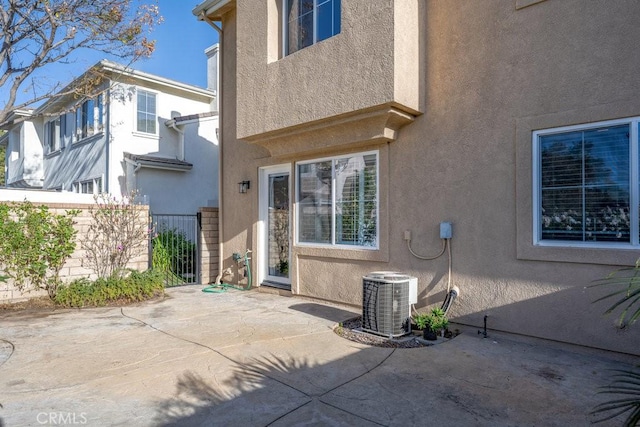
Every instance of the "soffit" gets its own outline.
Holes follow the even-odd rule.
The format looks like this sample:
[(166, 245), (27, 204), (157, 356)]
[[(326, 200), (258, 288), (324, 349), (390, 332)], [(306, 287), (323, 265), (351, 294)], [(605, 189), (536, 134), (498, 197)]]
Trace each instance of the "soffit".
[(323, 120), (261, 134), (245, 138), (247, 142), (255, 144), (267, 149), (273, 157), (282, 157), (356, 148), (378, 143), (396, 141), (400, 128), (414, 121), (415, 116), (403, 110), (392, 104), (386, 104), (380, 106)]

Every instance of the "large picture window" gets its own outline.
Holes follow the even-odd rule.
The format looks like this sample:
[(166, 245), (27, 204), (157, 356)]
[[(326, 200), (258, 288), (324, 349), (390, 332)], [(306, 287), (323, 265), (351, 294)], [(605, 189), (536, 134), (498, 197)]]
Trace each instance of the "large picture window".
[(285, 28), (284, 35), (285, 53), (288, 55), (311, 45), (340, 33), (341, 27), (341, 0), (284, 0), (284, 8), (285, 12), (283, 21)]
[(615, 245), (640, 246), (638, 193), (640, 184), (638, 174), (639, 163), (638, 142), (638, 130), (640, 118), (597, 123), (586, 126), (578, 126), (534, 132), (534, 243), (555, 245), (610, 246)]
[(136, 131), (144, 133), (153, 134), (157, 134), (156, 123), (156, 93), (138, 89), (137, 94), (137, 124)]
[(374, 152), (297, 163), (297, 243), (308, 244), (355, 247), (373, 249), (378, 248), (378, 153)]

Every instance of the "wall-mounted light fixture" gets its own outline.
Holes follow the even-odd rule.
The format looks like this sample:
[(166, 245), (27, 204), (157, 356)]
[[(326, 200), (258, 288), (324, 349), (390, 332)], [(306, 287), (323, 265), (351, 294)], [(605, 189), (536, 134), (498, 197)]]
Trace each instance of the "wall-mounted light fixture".
[(250, 189), (250, 181), (246, 180), (238, 183), (239, 193), (247, 193), (247, 190)]

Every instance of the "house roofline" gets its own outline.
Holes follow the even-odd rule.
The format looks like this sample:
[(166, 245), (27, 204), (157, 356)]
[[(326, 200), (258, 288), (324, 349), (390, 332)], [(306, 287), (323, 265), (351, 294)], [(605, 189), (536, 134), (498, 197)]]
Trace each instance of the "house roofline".
[(235, 0), (205, 0), (205, 1), (196, 6), (192, 11), (193, 15), (197, 16), (199, 20), (203, 20), (202, 16), (203, 12), (209, 19), (215, 20), (219, 20), (221, 16), (229, 10), (235, 7)]
[(180, 171), (182, 172), (191, 170), (194, 164), (181, 160), (149, 155), (136, 155), (128, 152), (124, 152), (124, 162), (134, 165), (135, 169), (134, 172), (136, 172), (140, 169), (145, 168), (166, 170), (173, 171)]
[(198, 122), (203, 119), (217, 117), (219, 113), (215, 111), (207, 112), (189, 115), (181, 116), (174, 117), (174, 119), (166, 120), (164, 124), (169, 127), (173, 125), (173, 124), (178, 125), (182, 125), (191, 123)]
[(153, 83), (158, 83), (162, 85), (178, 89), (201, 96), (208, 97), (213, 99), (216, 95), (215, 91), (211, 91), (207, 89), (152, 74), (129, 68), (121, 64), (107, 60), (103, 60), (94, 66), (101, 68), (105, 71), (108, 71), (128, 76)]
[[(57, 93), (69, 92), (75, 85), (91, 72), (96, 71), (106, 74), (114, 74), (149, 83), (157, 84), (167, 88), (176, 89), (189, 94), (208, 98), (210, 102), (214, 100), (216, 96), (215, 90), (213, 91), (156, 75), (136, 70), (115, 62), (104, 59), (100, 61), (76, 78)], [(34, 115), (42, 114), (55, 107), (60, 101), (68, 98), (66, 95), (60, 98), (51, 98), (35, 110)], [(112, 80), (117, 82), (117, 78)]]
[(7, 130), (13, 126), (34, 116), (34, 109), (16, 109), (11, 111), (4, 122), (0, 123), (0, 130)]

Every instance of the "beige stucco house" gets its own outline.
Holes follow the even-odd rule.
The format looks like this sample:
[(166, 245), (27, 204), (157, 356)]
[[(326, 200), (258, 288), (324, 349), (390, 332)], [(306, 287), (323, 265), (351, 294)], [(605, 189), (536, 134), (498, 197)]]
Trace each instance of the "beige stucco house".
[[(378, 270), (399, 271), (418, 278), (418, 308), (442, 302), (449, 287), (456, 285), (461, 290), (449, 313), (455, 322), (481, 327), (486, 315), (489, 328), (640, 355), (640, 327), (618, 329), (614, 318), (601, 316), (608, 304), (592, 304), (600, 292), (585, 287), (619, 267), (633, 265), (640, 254), (640, 99), (640, 58), (638, 54), (640, 11), (636, 1), (508, 0), (491, 2), (422, 0), (347, 0), (281, 1), (207, 0), (194, 9), (194, 14), (221, 32), (220, 238), (222, 267), (233, 266), (232, 253), (253, 250), (254, 285), (289, 289), (294, 294), (357, 305), (362, 304), (362, 276)], [(452, 223), (452, 239), (440, 239), (440, 223)], [(238, 182), (249, 181), (247, 192), (240, 192)]]

